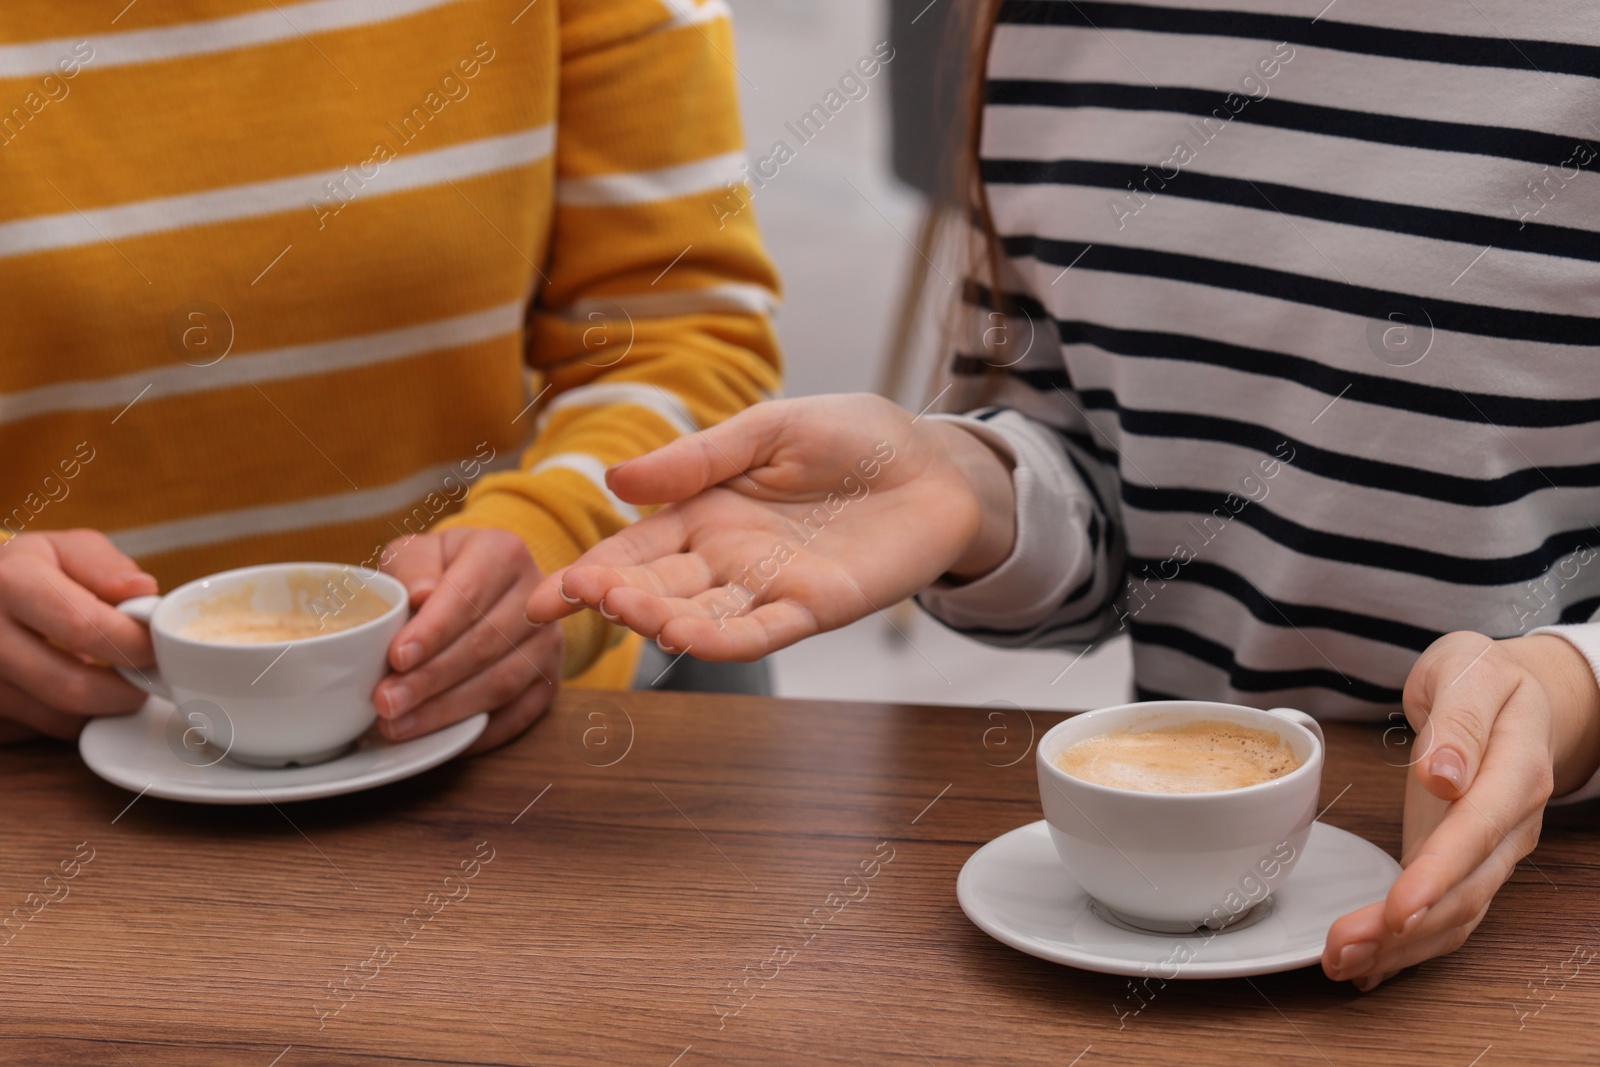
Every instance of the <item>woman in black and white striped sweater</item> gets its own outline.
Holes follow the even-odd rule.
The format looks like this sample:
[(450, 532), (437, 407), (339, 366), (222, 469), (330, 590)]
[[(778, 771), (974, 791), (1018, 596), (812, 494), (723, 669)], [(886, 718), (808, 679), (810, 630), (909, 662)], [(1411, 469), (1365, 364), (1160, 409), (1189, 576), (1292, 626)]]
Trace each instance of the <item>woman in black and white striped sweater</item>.
[(1548, 798), (1592, 796), (1600, 751), (1600, 467), (1600, 17), (1591, 0), (1479, 0), (1474, 4), (1236, 0), (1169, 0), (1169, 5), (1011, 0), (980, 5), (987, 62), (974, 188), (993, 256), (977, 257), (964, 293), (972, 342), (956, 351), (950, 397), (968, 415), (918, 418), (874, 397), (833, 397), (768, 404), (612, 471), (611, 488), (636, 504), (677, 501), (550, 578), (529, 603), (534, 619), (599, 605), (644, 634), (707, 659), (750, 659), (913, 594), (951, 627), (996, 645), (1083, 648), (1123, 629), (1131, 633), (1139, 694), (1295, 706), (1326, 718), (1382, 719), (1401, 710), (1422, 733), (1406, 803), (1406, 871), (1384, 902), (1340, 919), (1329, 933), (1324, 969), (1369, 989), (1397, 969), (1459, 947), (1537, 834)]

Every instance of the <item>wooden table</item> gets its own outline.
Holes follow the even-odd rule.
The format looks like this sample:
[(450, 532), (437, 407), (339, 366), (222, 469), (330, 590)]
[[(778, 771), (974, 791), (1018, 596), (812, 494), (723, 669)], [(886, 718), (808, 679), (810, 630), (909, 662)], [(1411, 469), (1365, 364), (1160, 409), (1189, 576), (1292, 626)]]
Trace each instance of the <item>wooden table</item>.
[[(21, 907), (31, 892), (58, 897), (24, 926), (1, 930), (0, 1064), (231, 1064), (288, 1067), (327, 1063), (576, 1064), (1080, 1064), (1435, 1064), (1455, 1067), (1596, 1062), (1600, 964), (1572, 972), (1600, 943), (1595, 836), (1569, 814), (1506, 888), (1468, 948), (1362, 996), (1310, 969), (1253, 979), (1169, 983), (1134, 1016), (1126, 979), (1052, 966), (995, 943), (964, 919), (953, 892), (958, 869), (981, 843), (1040, 816), (1028, 736), (1056, 722), (1058, 715), (664, 694), (569, 693), (531, 733), (503, 751), (357, 796), (271, 808), (213, 808), (139, 798), (95, 779), (67, 746), (40, 744), (0, 751), (4, 820), (0, 906)], [(1404, 762), (1373, 727), (1334, 726), (1324, 792), (1328, 820), (1396, 851)]]

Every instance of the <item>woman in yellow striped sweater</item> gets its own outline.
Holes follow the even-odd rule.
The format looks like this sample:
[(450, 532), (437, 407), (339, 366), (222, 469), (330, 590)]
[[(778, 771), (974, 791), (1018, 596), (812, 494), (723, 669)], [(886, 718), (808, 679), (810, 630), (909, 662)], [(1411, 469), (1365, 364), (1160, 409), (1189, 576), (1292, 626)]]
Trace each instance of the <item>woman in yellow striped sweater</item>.
[(148, 636), (110, 604), (235, 565), (292, 558), (381, 564), (408, 584), (418, 613), (396, 639), (377, 703), (390, 736), (411, 737), (486, 709), (497, 712), (480, 748), (512, 737), (546, 708), (558, 677), (613, 687), (630, 679), (635, 650), (591, 614), (539, 631), (521, 617), (531, 584), (639, 516), (604, 487), (605, 468), (726, 417), (777, 389), (780, 363), (769, 318), (778, 285), (748, 213), (718, 211), (743, 161), (725, 0), (308, 0), (201, 0), (110, 9), (17, 0), (0, 17), (0, 539), (0, 741), (37, 732), (70, 738), (87, 716), (131, 710), (143, 697), (95, 661), (148, 663)]

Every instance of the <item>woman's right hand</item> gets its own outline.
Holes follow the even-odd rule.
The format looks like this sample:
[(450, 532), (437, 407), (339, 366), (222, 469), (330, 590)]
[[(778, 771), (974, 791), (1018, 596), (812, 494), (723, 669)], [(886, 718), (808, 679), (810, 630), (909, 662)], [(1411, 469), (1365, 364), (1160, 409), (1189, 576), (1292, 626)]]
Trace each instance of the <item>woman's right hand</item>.
[(112, 607), (121, 600), (157, 592), (157, 582), (99, 532), (83, 530), (21, 534), (0, 545), (0, 743), (42, 734), (69, 740), (76, 737), (89, 716), (131, 712), (142, 706), (147, 696), (101, 663), (140, 668), (154, 663), (147, 627)]
[(529, 620), (547, 623), (588, 605), (675, 652), (687, 651), (705, 660), (753, 660), (816, 633), (837, 628), (914, 594), (945, 574), (975, 579), (1009, 556), (1015, 531), (1011, 476), (1007, 462), (974, 435), (951, 421), (919, 419), (887, 400), (869, 394), (764, 402), (704, 432), (688, 436), (610, 470), (607, 483), (620, 498), (631, 503), (669, 505), (592, 548), (566, 569), (553, 572), (532, 592), (528, 605)]

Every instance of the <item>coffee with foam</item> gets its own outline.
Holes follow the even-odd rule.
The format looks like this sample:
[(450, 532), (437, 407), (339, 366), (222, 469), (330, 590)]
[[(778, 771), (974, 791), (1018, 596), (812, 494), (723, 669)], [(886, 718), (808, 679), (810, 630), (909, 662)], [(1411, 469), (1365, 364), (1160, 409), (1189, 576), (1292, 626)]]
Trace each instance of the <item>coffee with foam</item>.
[(1060, 770), (1081, 780), (1114, 788), (1147, 792), (1198, 793), (1235, 789), (1270, 781), (1295, 771), (1303, 761), (1278, 733), (1220, 720), (1196, 720), (1134, 732), (1110, 733), (1084, 739), (1063, 750), (1054, 760)]
[(228, 644), (250, 644), (295, 641), (340, 632), (365, 624), (389, 612), (391, 604), (347, 571), (328, 574), (292, 570), (281, 577), (291, 606), (284, 609), (256, 608), (257, 583), (245, 582), (196, 604), (193, 616), (176, 630), (181, 636), (205, 642)]
[(182, 636), (202, 641), (226, 644), (249, 644), (294, 641), (342, 631), (376, 618), (382, 610), (361, 619), (352, 614), (321, 617), (298, 611), (238, 611), (197, 617), (178, 631)]

